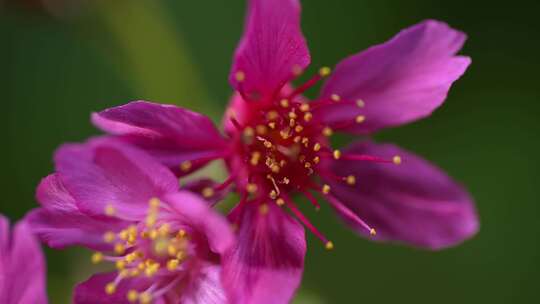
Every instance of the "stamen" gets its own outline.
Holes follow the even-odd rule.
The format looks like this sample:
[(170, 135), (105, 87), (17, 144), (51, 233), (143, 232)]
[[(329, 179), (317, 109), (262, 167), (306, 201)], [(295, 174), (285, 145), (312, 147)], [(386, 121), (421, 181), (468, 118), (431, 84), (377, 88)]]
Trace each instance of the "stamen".
[(93, 264), (97, 264), (100, 263), (103, 259), (103, 254), (100, 252), (96, 252), (92, 255), (91, 260)]
[(113, 282), (109, 283), (105, 286), (105, 292), (109, 295), (111, 295), (115, 293), (116, 291), (116, 284)]
[(137, 301), (139, 297), (139, 293), (135, 290), (134, 291), (133, 289), (128, 291), (127, 296), (128, 301), (133, 303)]
[(326, 244), (329, 242), (327, 238), (308, 220), (296, 206), (288, 197), (284, 197), (285, 201), (287, 205), (291, 211), (305, 227), (309, 229), (315, 236), (319, 238), (322, 242)]
[(236, 81), (241, 82), (243, 82), (245, 79), (245, 73), (242, 71), (238, 71), (235, 73), (235, 77)]
[(287, 99), (281, 99), (280, 101), (280, 105), (284, 108), (290, 107), (289, 106), (289, 100)]
[(332, 250), (334, 247), (333, 242), (329, 241), (327, 243), (326, 241), (325, 248), (325, 249), (330, 250)]
[(323, 135), (327, 137), (331, 136), (333, 134), (333, 130), (329, 127), (325, 127), (322, 132)]
[(356, 115), (355, 122), (359, 124), (364, 122), (366, 118), (366, 117), (362, 115), (358, 115), (357, 117)]
[(330, 192), (331, 188), (328, 184), (324, 184), (322, 187), (322, 193), (324, 194), (328, 194)]
[(397, 155), (393, 157), (393, 163), (397, 165), (400, 165), (402, 161), (402, 160), (400, 156)]
[(211, 188), (211, 187), (207, 187), (203, 189), (202, 192), (203, 197), (208, 198), (212, 197), (214, 194), (214, 189)]
[(319, 69), (319, 74), (321, 77), (325, 77), (329, 75), (331, 73), (331, 69), (328, 67), (324, 66)]
[(339, 102), (341, 99), (341, 97), (340, 96), (336, 94), (332, 94), (331, 96), (331, 100), (335, 102)]
[(107, 204), (105, 207), (104, 211), (107, 216), (114, 216), (116, 213), (116, 208), (111, 204)]
[(337, 149), (333, 151), (333, 155), (334, 159), (338, 160), (339, 158), (340, 160), (341, 154), (340, 150), (337, 150)]
[(358, 99), (357, 101), (356, 99), (356, 104), (359, 108), (363, 108), (365, 105), (364, 101), (362, 99)]
[(255, 193), (257, 190), (257, 185), (252, 183), (248, 183), (246, 187), (246, 191), (251, 194)]
[(313, 115), (309, 112), (308, 112), (304, 114), (304, 120), (307, 122), (311, 121), (311, 120), (313, 117)]
[(301, 110), (299, 111), (305, 112), (309, 111), (310, 107), (309, 104), (305, 103), (302, 103), (299, 108)]
[(185, 161), (181, 163), (180, 167), (183, 172), (186, 172), (190, 170), (192, 166), (192, 165), (191, 161)]
[(345, 179), (348, 185), (354, 185), (356, 183), (356, 179), (354, 175), (350, 175), (345, 178)]

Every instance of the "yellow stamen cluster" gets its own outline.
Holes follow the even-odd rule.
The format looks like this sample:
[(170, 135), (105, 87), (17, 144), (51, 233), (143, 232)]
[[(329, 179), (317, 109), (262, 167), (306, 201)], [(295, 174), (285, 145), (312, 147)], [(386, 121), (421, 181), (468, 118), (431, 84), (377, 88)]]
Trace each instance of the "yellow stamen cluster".
[[(103, 236), (104, 241), (112, 245), (116, 257), (107, 257), (101, 252), (92, 253), (91, 259), (92, 263), (96, 264), (106, 260), (113, 262), (118, 272), (118, 278), (113, 282), (108, 283), (104, 288), (106, 294), (113, 295), (117, 290), (117, 284), (123, 279), (137, 277), (141, 275), (152, 277), (162, 270), (172, 272), (176, 271), (187, 257), (189, 241), (187, 233), (183, 228), (175, 232), (169, 223), (158, 224), (159, 218), (159, 210), (161, 203), (158, 198), (153, 198), (148, 201), (149, 208), (143, 225), (131, 225), (117, 232), (108, 231)], [(129, 290), (126, 295), (128, 302), (152, 303), (152, 294), (148, 292), (140, 293), (136, 290)], [(140, 250), (137, 246), (149, 246), (149, 249)], [(104, 211), (110, 210), (112, 205), (107, 205)]]

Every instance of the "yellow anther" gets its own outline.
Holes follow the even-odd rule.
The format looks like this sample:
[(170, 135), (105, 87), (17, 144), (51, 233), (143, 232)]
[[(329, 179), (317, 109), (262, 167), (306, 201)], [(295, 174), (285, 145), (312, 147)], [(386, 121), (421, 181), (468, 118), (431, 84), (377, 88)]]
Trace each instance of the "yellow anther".
[(315, 143), (314, 147), (313, 145), (313, 150), (316, 152), (320, 150), (321, 149), (321, 145), (319, 143)]
[(187, 172), (188, 171), (192, 168), (192, 164), (191, 161), (185, 161), (181, 163), (180, 167), (183, 172)]
[(328, 137), (332, 135), (333, 134), (333, 130), (329, 127), (325, 127), (322, 132), (323, 135)]
[(355, 122), (359, 124), (364, 122), (366, 118), (364, 115), (358, 115), (357, 117), (356, 115)]
[(178, 250), (175, 245), (171, 244), (169, 244), (167, 248), (167, 252), (169, 256), (175, 256), (178, 252)]
[(281, 129), (280, 134), (283, 139), (286, 139), (290, 137), (289, 133), (290, 131), (290, 129), (288, 128), (286, 128), (282, 130)]
[(146, 226), (148, 227), (152, 227), (156, 222), (157, 218), (155, 214), (153, 213), (151, 213), (147, 215), (146, 220)]
[(128, 237), (128, 231), (126, 230), (122, 230), (119, 234), (119, 238), (122, 240), (126, 241)]
[(269, 197), (272, 199), (276, 199), (278, 195), (276, 190), (271, 190), (269, 194)]
[(282, 159), (279, 164), (281, 166), (279, 167), (284, 167), (286, 163), (286, 161)]
[(317, 156), (313, 158), (313, 163), (318, 164), (320, 162), (320, 158)]
[(107, 243), (112, 243), (116, 237), (115, 233), (108, 231), (110, 232), (106, 232), (103, 236), (104, 241)]
[(158, 229), (158, 233), (162, 236), (167, 236), (169, 234), (170, 230), (170, 224), (166, 224), (168, 223), (161, 225)]
[(187, 256), (185, 252), (181, 251), (177, 253), (176, 258), (180, 261), (184, 260), (186, 257)]
[(94, 252), (96, 253), (92, 254), (91, 258), (91, 262), (94, 264), (96, 264), (100, 263), (103, 259), (103, 254), (100, 252)]
[(299, 111), (305, 112), (309, 111), (310, 107), (309, 104), (305, 103), (302, 103), (299, 108), (301, 110)]
[(129, 290), (127, 294), (127, 298), (129, 302), (133, 303), (137, 301), (139, 297), (139, 293), (135, 290)]
[(245, 73), (242, 71), (238, 71), (235, 73), (235, 77), (236, 81), (241, 82), (243, 82), (245, 79)]
[(301, 142), (305, 145), (309, 143), (309, 138), (305, 137), (303, 137)]
[(285, 202), (282, 198), (278, 198), (276, 201), (276, 203), (278, 206), (282, 206), (286, 203)]
[(113, 282), (109, 283), (105, 286), (105, 292), (109, 295), (111, 295), (115, 293), (116, 291), (116, 284)]
[(263, 125), (258, 125), (257, 124), (256, 129), (257, 134), (262, 135), (266, 134), (267, 132), (267, 127)]
[(212, 197), (214, 194), (214, 189), (210, 187), (205, 187), (202, 191), (202, 193), (203, 197), (208, 198)]
[(141, 270), (137, 268), (134, 268), (129, 271), (129, 276), (132, 277), (136, 277), (140, 275), (141, 271)]
[(332, 250), (334, 248), (334, 244), (330, 241), (327, 241), (325, 245), (325, 249), (330, 250)]
[(177, 269), (180, 263), (181, 262), (177, 259), (172, 259), (167, 262), (167, 268), (169, 271), (173, 271)]
[(153, 209), (155, 209), (159, 208), (159, 207), (161, 203), (159, 199), (155, 197), (149, 200), (149, 207)]
[(308, 112), (304, 114), (304, 120), (307, 122), (311, 121), (311, 120), (313, 117), (313, 115), (309, 112)]
[(184, 229), (180, 229), (178, 232), (177, 237), (180, 238), (184, 238), (187, 234), (187, 233)]
[(276, 125), (276, 123), (274, 122), (269, 122), (268, 125), (269, 128), (274, 129), (275, 129)]
[(279, 173), (280, 169), (280, 166), (276, 164), (275, 164), (271, 166), (271, 171), (274, 173)]
[(138, 231), (137, 228), (138, 227), (134, 225), (130, 225), (127, 229), (128, 233), (131, 235), (136, 235)]
[(260, 214), (265, 215), (269, 212), (269, 206), (265, 203), (264, 203), (259, 206), (259, 210)]
[(146, 264), (145, 262), (141, 262), (137, 265), (137, 269), (141, 271), (145, 269), (146, 268)]
[(301, 125), (297, 125), (295, 128), (295, 132), (299, 133), (302, 132), (303, 128)]
[(357, 101), (356, 99), (356, 104), (359, 108), (363, 108), (365, 105), (364, 101), (362, 99), (358, 99)]
[(301, 136), (295, 136), (293, 140), (295, 143), (300, 143), (301, 139)]
[(158, 236), (158, 231), (155, 229), (151, 229), (148, 233), (150, 239), (155, 240)]
[(329, 185), (325, 184), (324, 184), (322, 188), (322, 192), (325, 194), (328, 194), (329, 193), (331, 189)]
[(119, 271), (119, 275), (121, 279), (126, 278), (130, 275), (130, 270), (127, 269), (123, 269)]
[(331, 97), (332, 100), (336, 102), (338, 102), (342, 99), (341, 98), (340, 96), (336, 94), (332, 94)]
[(397, 156), (394, 156), (392, 160), (393, 160), (393, 163), (397, 165), (401, 164), (402, 160), (400, 156), (396, 155)]
[(255, 133), (254, 129), (253, 128), (248, 126), (249, 127), (244, 128), (243, 133), (244, 136), (247, 137), (253, 137)]
[(145, 274), (147, 277), (151, 277), (157, 273), (160, 265), (158, 263), (154, 263), (152, 264), (147, 266), (145, 270)]
[(282, 179), (282, 183), (286, 184), (286, 185), (290, 183), (290, 182), (289, 178), (285, 177)]
[(288, 113), (289, 118), (291, 119), (295, 119), (297, 118), (297, 114), (294, 112), (292, 111)]
[(133, 253), (129, 253), (131, 254), (126, 255), (125, 259), (127, 263), (131, 263), (135, 261), (137, 258), (137, 254)]
[(272, 143), (269, 141), (265, 140), (263, 144), (264, 144), (265, 147), (269, 149), (272, 148)]
[(105, 207), (104, 211), (107, 216), (114, 216), (116, 213), (116, 208), (111, 204), (107, 204)]
[(350, 175), (346, 177), (346, 181), (348, 185), (354, 185), (356, 183), (356, 179), (354, 175)]
[(377, 234), (375, 229), (371, 228), (370, 231), (370, 235), (375, 236)]
[(152, 301), (152, 295), (148, 292), (144, 292), (139, 295), (139, 300), (141, 304), (150, 304)]
[(289, 124), (290, 127), (294, 127), (294, 126), (296, 123), (295, 119), (290, 119)]
[(341, 151), (339, 150), (334, 150), (333, 153), (334, 160), (335, 158), (336, 160), (340, 158), (341, 156)]
[(266, 116), (268, 120), (273, 120), (277, 118), (278, 118), (279, 115), (277, 111), (269, 111)]
[(311, 168), (311, 163), (309, 162), (307, 162), (304, 164), (305, 168)]
[(321, 77), (325, 77), (329, 75), (331, 72), (331, 68), (324, 66), (319, 69), (319, 74)]
[(246, 191), (251, 194), (255, 193), (257, 190), (257, 185), (252, 183), (248, 183), (246, 187)]
[(123, 254), (125, 252), (125, 248), (124, 244), (120, 243), (116, 243), (118, 244), (115, 244), (114, 248), (114, 252), (119, 255)]
[(119, 270), (123, 270), (125, 268), (126, 264), (124, 260), (117, 260), (115, 264), (116, 268)]
[(285, 108), (289, 107), (289, 103), (288, 99), (281, 99), (280, 101), (280, 105), (284, 108)]

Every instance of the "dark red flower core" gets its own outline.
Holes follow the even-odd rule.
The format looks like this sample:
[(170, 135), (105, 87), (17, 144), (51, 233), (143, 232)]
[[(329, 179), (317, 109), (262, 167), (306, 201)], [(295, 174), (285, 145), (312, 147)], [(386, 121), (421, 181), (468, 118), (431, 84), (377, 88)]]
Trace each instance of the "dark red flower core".
[[(313, 110), (330, 103), (353, 102), (343, 100), (335, 93), (327, 100), (317, 100), (307, 103), (302, 93), (331, 71), (327, 68), (322, 68), (319, 73), (295, 90), (285, 87), (275, 96), (268, 97), (248, 95), (240, 89), (226, 117), (231, 127), (226, 130), (230, 136), (233, 153), (226, 160), (232, 176), (225, 183), (236, 181), (237, 188), (243, 197), (240, 206), (247, 202), (260, 204), (260, 209), (263, 213), (268, 211), (267, 202), (274, 202), (280, 206), (286, 204), (301, 221), (326, 243), (327, 248), (334, 246), (322, 234), (318, 232), (300, 212), (290, 199), (290, 192), (298, 192), (306, 196), (318, 210), (319, 204), (310, 191), (316, 191), (323, 195), (330, 195), (331, 190), (329, 185), (320, 183), (320, 177), (327, 179), (337, 179), (353, 187), (356, 182), (355, 176), (335, 176), (328, 168), (330, 160), (349, 159), (364, 161), (389, 162), (399, 163), (401, 159), (388, 160), (366, 155), (342, 155), (341, 151), (332, 149), (327, 138), (332, 135), (333, 130), (318, 117)], [(339, 129), (365, 120), (364, 116), (360, 115), (346, 125), (333, 127)], [(247, 75), (239, 72), (236, 79), (241, 82)], [(360, 100), (354, 102), (361, 108), (365, 103)], [(375, 233), (371, 227), (364, 225), (371, 233)]]

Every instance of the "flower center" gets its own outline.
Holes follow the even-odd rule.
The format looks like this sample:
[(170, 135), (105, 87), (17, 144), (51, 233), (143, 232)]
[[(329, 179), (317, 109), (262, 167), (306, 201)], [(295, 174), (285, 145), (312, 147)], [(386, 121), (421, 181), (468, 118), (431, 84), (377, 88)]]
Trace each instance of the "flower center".
[[(118, 232), (108, 231), (102, 236), (105, 242), (112, 245), (113, 252), (109, 253), (97, 252), (93, 254), (91, 260), (95, 264), (105, 261), (114, 263), (117, 271), (117, 277), (105, 286), (105, 293), (110, 294), (115, 294), (118, 285), (122, 280), (142, 276), (150, 278), (158, 275), (169, 279), (157, 281), (144, 290), (129, 290), (125, 297), (131, 302), (151, 303), (152, 299), (158, 298), (177, 284), (181, 278), (182, 265), (187, 262), (190, 255), (194, 249), (186, 228), (161, 221), (159, 217), (160, 199), (152, 198), (149, 202), (149, 209), (144, 223), (134, 224)], [(117, 212), (111, 204), (105, 208), (105, 213), (109, 216), (114, 216)]]

